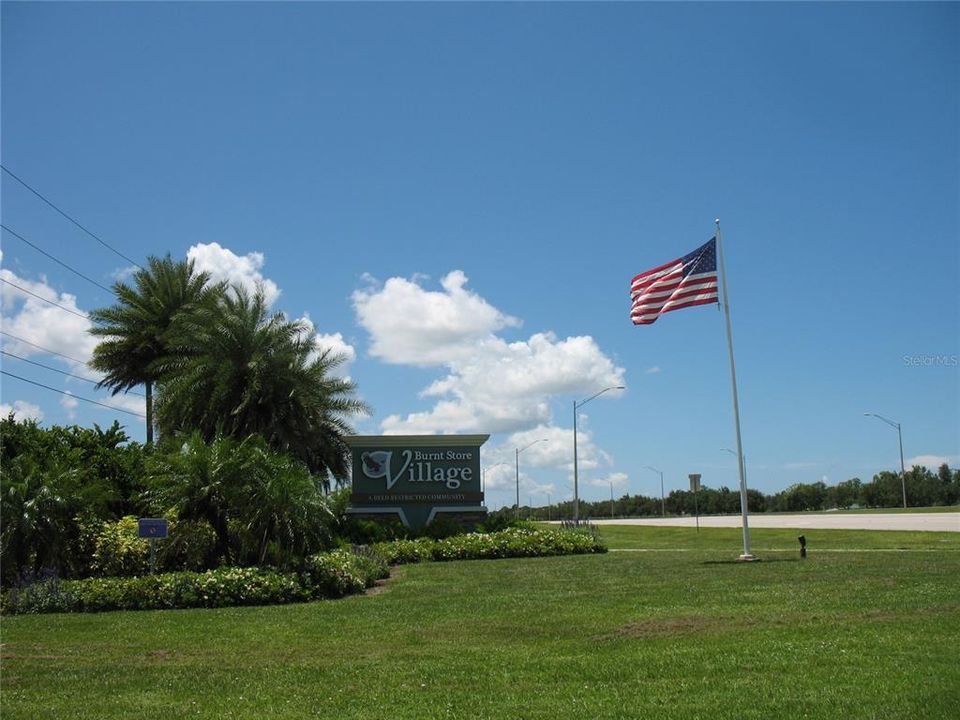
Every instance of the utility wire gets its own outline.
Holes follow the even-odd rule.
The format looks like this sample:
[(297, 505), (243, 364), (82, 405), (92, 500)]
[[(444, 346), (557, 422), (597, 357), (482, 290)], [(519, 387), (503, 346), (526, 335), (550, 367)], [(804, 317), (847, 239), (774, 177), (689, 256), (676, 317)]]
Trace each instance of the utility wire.
[(0, 164), (0, 168), (23, 186), (65, 218), (89, 235), (102, 245), (116, 254), (128, 262), (143, 270), (143, 267), (107, 243), (72, 217), (62, 210), (40, 193), (15, 174), (8, 168), (4, 165)]
[(76, 311), (54, 302), (20, 286), (4, 278), (0, 277), (0, 281), (13, 287), (23, 292), (49, 304), (84, 319), (89, 319), (88, 315)]
[(7, 226), (0, 223), (0, 227), (50, 259), (82, 278), (113, 295), (113, 291), (82, 273), (50, 254)]
[(38, 349), (49, 354), (55, 355), (80, 364), (86, 366), (88, 362), (43, 347), (0, 329), (0, 334), (7, 336), (14, 340)]
[(122, 409), (93, 400), (75, 395), (71, 393), (36, 382), (24, 378), (4, 370), (0, 370), (0, 374), (14, 378), (42, 388), (47, 389), (62, 395), (67, 395), (73, 398), (97, 405), (112, 410), (132, 415), (144, 419), (147, 417), (137, 412)]
[[(19, 360), (42, 368), (51, 371), (95, 385), (99, 385), (99, 382), (91, 379), (64, 371), (20, 356), (0, 349), (2, 354)], [(141, 397), (145, 397), (144, 394), (131, 391), (127, 391), (125, 394), (135, 395)]]

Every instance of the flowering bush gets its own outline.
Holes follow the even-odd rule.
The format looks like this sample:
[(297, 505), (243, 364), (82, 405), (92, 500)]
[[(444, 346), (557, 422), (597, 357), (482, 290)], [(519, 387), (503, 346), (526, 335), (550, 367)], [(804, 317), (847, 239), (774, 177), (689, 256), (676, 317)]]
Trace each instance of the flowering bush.
[(89, 578), (82, 580), (52, 580), (9, 591), (3, 595), (2, 609), (4, 613), (91, 612), (114, 610), (136, 610), (280, 604), (322, 598), (332, 598), (360, 592), (388, 573), (385, 562), (379, 557), (359, 555), (343, 550), (311, 556), (303, 573), (297, 573), (255, 568), (221, 568), (203, 573), (180, 572), (138, 577)]
[(438, 542), (434, 550), (434, 560), (488, 559), (517, 557), (534, 557), (605, 552), (606, 548), (598, 538), (586, 533), (574, 531), (510, 528), (500, 532), (488, 534), (473, 533), (457, 536)]
[[(89, 574), (105, 577), (140, 576), (149, 572), (150, 541), (139, 537), (139, 522), (135, 516), (126, 516), (114, 521), (88, 520), (77, 518), (80, 529), (80, 545), (89, 550)], [(171, 571), (182, 570), (201, 571), (213, 566), (215, 561), (216, 534), (206, 521), (169, 519), (169, 537), (157, 544), (157, 568)]]
[(368, 549), (341, 550), (309, 556), (301, 572), (283, 572), (271, 569), (226, 567), (206, 572), (179, 572), (137, 577), (90, 578), (82, 580), (50, 580), (7, 592), (2, 596), (2, 612), (7, 613), (92, 612), (115, 610), (161, 609), (279, 604), (323, 598), (337, 598), (361, 592), (388, 575), (388, 565), (410, 562), (547, 556), (606, 552), (605, 546), (594, 534), (573, 530), (512, 528), (496, 533), (469, 533), (441, 540), (426, 538), (380, 543)]
[(92, 556), (91, 568), (96, 574), (106, 576), (132, 576), (142, 574), (149, 570), (149, 540), (139, 538), (138, 530), (139, 524), (135, 516), (126, 516), (118, 520), (101, 523), (93, 539), (94, 550)]
[(375, 545), (374, 549), (386, 558), (390, 564), (410, 563), (432, 560), (436, 561), (520, 557), (533, 557), (606, 552), (606, 548), (598, 537), (590, 533), (577, 531), (529, 528), (511, 528), (499, 532), (463, 534), (441, 540), (420, 539), (416, 540), (399, 540)]
[(421, 538), (412, 540), (396, 540), (388, 542), (377, 543), (373, 547), (374, 552), (378, 553), (390, 565), (414, 563), (432, 560), (436, 541), (430, 538)]
[(360, 555), (344, 550), (337, 550), (329, 553), (321, 553), (308, 558), (307, 567), (304, 573), (305, 584), (313, 589), (314, 597), (338, 597), (361, 592), (374, 584), (376, 580), (386, 577), (388, 573), (386, 562), (381, 558), (370, 555)]

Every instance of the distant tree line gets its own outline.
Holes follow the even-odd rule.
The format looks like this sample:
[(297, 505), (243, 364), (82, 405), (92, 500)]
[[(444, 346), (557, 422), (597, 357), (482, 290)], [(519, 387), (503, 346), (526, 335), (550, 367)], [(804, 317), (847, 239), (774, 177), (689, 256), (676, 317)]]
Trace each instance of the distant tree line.
[[(900, 473), (882, 471), (866, 484), (856, 477), (831, 486), (822, 482), (794, 484), (779, 492), (767, 495), (753, 489), (748, 489), (749, 512), (796, 512), (820, 510), (863, 508), (895, 508), (903, 505)], [(935, 473), (922, 466), (915, 466), (906, 472), (905, 477), (908, 507), (946, 506), (960, 504), (960, 470), (953, 470), (944, 463)], [(701, 515), (740, 513), (740, 491), (723, 486), (717, 489), (703, 486), (697, 495), (687, 490), (673, 490), (663, 501), (666, 514), (673, 516), (694, 514), (698, 505)], [(580, 501), (580, 518), (627, 517), (657, 517), (661, 515), (661, 498), (638, 495), (624, 495), (613, 500)], [(520, 518), (539, 520), (573, 518), (573, 501), (567, 501), (548, 507), (520, 507)], [(516, 507), (500, 508), (496, 514), (511, 515), (516, 513)]]

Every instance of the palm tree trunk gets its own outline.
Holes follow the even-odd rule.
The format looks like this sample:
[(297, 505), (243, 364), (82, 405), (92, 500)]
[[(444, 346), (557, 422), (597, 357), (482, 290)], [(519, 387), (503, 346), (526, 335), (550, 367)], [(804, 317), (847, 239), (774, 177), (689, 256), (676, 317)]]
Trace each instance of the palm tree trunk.
[(148, 380), (145, 383), (146, 411), (146, 444), (152, 444), (153, 440), (153, 413), (152, 382)]
[(269, 526), (264, 529), (263, 537), (261, 543), (261, 550), (259, 558), (259, 566), (264, 564), (268, 546), (268, 536)]

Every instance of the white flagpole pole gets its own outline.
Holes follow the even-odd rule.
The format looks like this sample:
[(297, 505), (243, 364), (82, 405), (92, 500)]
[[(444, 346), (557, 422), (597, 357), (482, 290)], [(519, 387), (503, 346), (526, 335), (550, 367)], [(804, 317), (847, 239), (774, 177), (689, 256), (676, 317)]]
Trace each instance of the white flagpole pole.
[(741, 434), (738, 396), (732, 338), (732, 334), (729, 302), (719, 219), (716, 219), (716, 247), (722, 286), (722, 300), (725, 316), (732, 386), (733, 405), (735, 420), (737, 453), (738, 459), (743, 537), (743, 553), (739, 560), (749, 561), (755, 559), (750, 550), (748, 515), (748, 502)]

